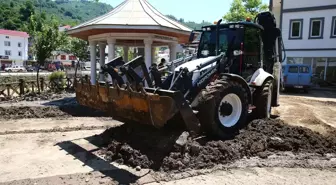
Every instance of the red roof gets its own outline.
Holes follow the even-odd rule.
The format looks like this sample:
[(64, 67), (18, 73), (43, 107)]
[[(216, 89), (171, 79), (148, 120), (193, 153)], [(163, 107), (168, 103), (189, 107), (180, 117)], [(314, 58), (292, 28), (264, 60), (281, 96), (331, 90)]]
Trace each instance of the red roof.
[(60, 28), (70, 29), (72, 27), (69, 25), (66, 25), (59, 27)]
[(0, 34), (2, 35), (15, 36), (27, 38), (29, 37), (29, 34), (25, 32), (18, 31), (8, 30), (0, 29)]

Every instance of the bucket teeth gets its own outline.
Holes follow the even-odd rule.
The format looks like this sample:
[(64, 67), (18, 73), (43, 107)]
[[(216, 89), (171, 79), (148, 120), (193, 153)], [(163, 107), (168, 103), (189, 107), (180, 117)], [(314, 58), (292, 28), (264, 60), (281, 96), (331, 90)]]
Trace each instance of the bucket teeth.
[(131, 85), (132, 90), (135, 91), (133, 90), (138, 91), (137, 85), (136, 82), (133, 82)]
[(142, 94), (146, 95), (146, 92), (143, 86), (143, 85), (142, 81), (140, 84), (139, 82), (139, 90)]
[(119, 90), (120, 90), (120, 87), (117, 81), (118, 80), (113, 80), (113, 87)]
[(85, 82), (91, 85), (90, 79), (89, 78), (87, 74), (84, 78), (85, 78)]
[(134, 92), (134, 90), (132, 88), (130, 83), (128, 82), (127, 81), (126, 86), (127, 90), (130, 92)]
[(108, 80), (106, 78), (105, 83), (106, 88), (110, 88), (108, 87), (110, 86)]

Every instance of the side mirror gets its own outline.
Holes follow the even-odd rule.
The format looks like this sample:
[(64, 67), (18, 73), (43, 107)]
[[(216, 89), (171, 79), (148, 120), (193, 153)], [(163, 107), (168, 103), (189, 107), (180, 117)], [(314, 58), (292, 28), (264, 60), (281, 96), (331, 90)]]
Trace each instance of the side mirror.
[(196, 32), (192, 31), (189, 38), (189, 43), (192, 43), (194, 41), (195, 33)]

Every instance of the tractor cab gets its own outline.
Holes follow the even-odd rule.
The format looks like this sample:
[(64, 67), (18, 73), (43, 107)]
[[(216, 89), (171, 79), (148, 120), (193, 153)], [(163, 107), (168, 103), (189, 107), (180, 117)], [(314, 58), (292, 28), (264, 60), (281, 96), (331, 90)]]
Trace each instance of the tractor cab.
[[(229, 59), (229, 65), (225, 69), (221, 69), (222, 72), (235, 74), (241, 76), (246, 80), (249, 81), (253, 74), (257, 69), (262, 68), (272, 74), (273, 63), (276, 61), (274, 57), (275, 49), (274, 45), (276, 39), (280, 34), (280, 30), (274, 26), (266, 29), (260, 24), (254, 23), (247, 19), (247, 21), (232, 23), (214, 25), (204, 26), (202, 29), (201, 37), (199, 42), (197, 58), (206, 58), (210, 56), (216, 56), (222, 53), (226, 54)], [(273, 25), (264, 20), (263, 24)]]
[(218, 42), (218, 50), (216, 47), (217, 29), (215, 25), (204, 27), (199, 45), (197, 56), (199, 58), (203, 58), (211, 56), (216, 56), (222, 53), (226, 53), (230, 59), (228, 67), (222, 72), (225, 72), (239, 75), (245, 78), (253, 74), (254, 71), (259, 68), (262, 67), (263, 53), (261, 49), (262, 47), (261, 33), (263, 29), (260, 25), (247, 22), (240, 22), (236, 23), (223, 24), (219, 25)]

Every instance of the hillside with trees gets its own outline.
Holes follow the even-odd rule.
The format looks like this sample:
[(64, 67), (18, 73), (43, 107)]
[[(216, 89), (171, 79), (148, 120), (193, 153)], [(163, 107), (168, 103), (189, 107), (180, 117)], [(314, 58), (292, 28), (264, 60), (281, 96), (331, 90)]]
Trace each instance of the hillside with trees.
[(201, 23), (197, 23), (192, 21), (186, 21), (182, 18), (179, 19), (172, 15), (167, 15), (168, 18), (169, 16), (169, 18), (179, 22), (187, 26), (192, 29), (201, 29), (202, 26), (207, 26), (205, 25), (213, 24), (211, 23), (203, 20)]
[[(53, 15), (58, 22), (63, 25), (76, 25), (106, 13), (114, 8), (110, 5), (94, 0), (0, 0), (0, 28), (12, 30), (23, 30), (24, 26), (26, 25), (29, 18), (33, 13), (39, 14), (41, 11), (48, 19)], [(172, 15), (168, 15), (168, 17), (180, 22), (193, 29), (200, 29), (204, 25), (211, 24), (208, 22), (197, 23), (190, 21), (185, 21), (182, 18), (178, 19)]]
[(33, 11), (37, 14), (43, 11), (48, 18), (54, 15), (57, 20), (62, 24), (66, 24), (75, 25), (80, 23), (91, 19), (106, 13), (112, 9), (112, 6), (107, 4), (90, 0), (54, 0), (56, 1), (48, 0), (0, 0), (0, 28), (3, 28), (13, 30), (21, 30), (23, 25), (27, 23), (28, 19)]

